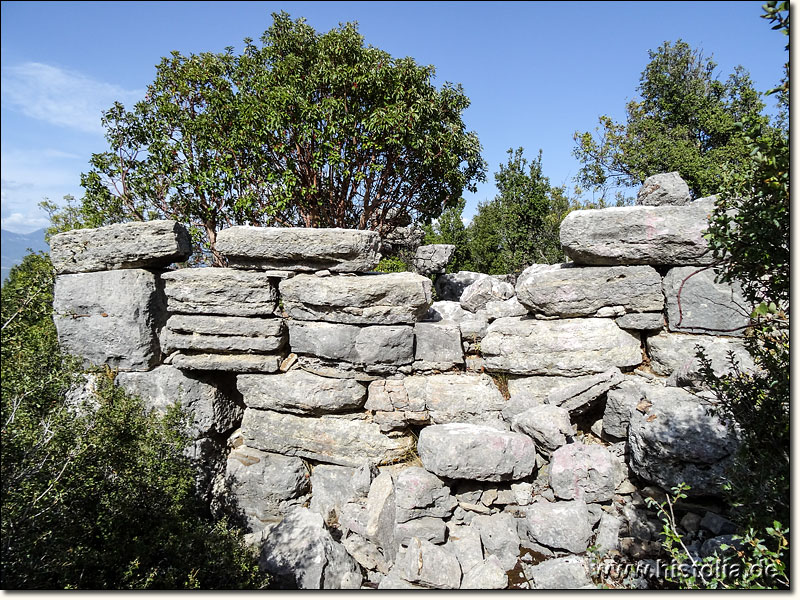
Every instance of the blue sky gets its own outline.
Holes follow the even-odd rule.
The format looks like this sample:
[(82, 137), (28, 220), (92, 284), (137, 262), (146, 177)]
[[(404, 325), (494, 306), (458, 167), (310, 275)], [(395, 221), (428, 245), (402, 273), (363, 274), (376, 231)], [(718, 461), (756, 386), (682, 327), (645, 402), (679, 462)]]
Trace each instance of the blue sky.
[(435, 65), (438, 85), (446, 81), (461, 83), (472, 104), (463, 116), (468, 128), (478, 134), (490, 171), (476, 194), (466, 194), (468, 217), (479, 203), (496, 195), (493, 174), (506, 159), (507, 148), (523, 146), (531, 158), (542, 148), (544, 171), (554, 185), (567, 184), (570, 190), (579, 165), (572, 156), (573, 132), (594, 129), (600, 113), (623, 119), (625, 102), (633, 98), (650, 49), (680, 38), (712, 55), (723, 78), (739, 63), (749, 70), (758, 90), (770, 89), (780, 81), (786, 38), (773, 31), (761, 16), (761, 0), (732, 2), (144, 2), (2, 2), (1, 71), (2, 228), (25, 234), (48, 223), (36, 204), (45, 197), (58, 202), (66, 193), (80, 197), (79, 174), (87, 170), (90, 154), (107, 149), (98, 115), (117, 99), (130, 107), (153, 79), (158, 60), (174, 49), (184, 52), (219, 51), (230, 45), (240, 52), (244, 36), (258, 39), (271, 22), (270, 13), (285, 10), (295, 18), (303, 16), (319, 31), (328, 31), (340, 22), (356, 21), (367, 42), (397, 56), (412, 56), (418, 63)]

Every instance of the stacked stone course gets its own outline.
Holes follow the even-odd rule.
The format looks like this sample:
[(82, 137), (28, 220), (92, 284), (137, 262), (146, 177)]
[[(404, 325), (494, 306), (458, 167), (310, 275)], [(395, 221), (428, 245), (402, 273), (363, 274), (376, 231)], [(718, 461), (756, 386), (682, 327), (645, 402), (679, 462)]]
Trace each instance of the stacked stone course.
[[(106, 364), (118, 370), (117, 383), (158, 410), (177, 400), (191, 412), (201, 487), (215, 511), (233, 504), (247, 522), (251, 541), (262, 549), (262, 565), (288, 584), (305, 588), (460, 589), (592, 587), (585, 550), (592, 544), (642, 559), (653, 548), (657, 527), (644, 509), (642, 497), (685, 481), (701, 496), (719, 496), (721, 477), (737, 446), (733, 430), (706, 412), (694, 346), (702, 345), (718, 374), (728, 369), (726, 354), (733, 351), (744, 370), (754, 367), (740, 340), (750, 314), (738, 287), (715, 284), (710, 253), (703, 237), (714, 198), (690, 201), (676, 173), (648, 178), (634, 207), (573, 211), (561, 225), (561, 242), (572, 263), (530, 266), (519, 277), (443, 272), (453, 246), (420, 247), (413, 273), (375, 274), (382, 240), (369, 231), (234, 227), (219, 232), (218, 246), (230, 267), (166, 270), (170, 263), (188, 259), (187, 232), (175, 222), (133, 223), (55, 235), (50, 243), (57, 272), (54, 315), (62, 347), (93, 364)], [(521, 568), (527, 584), (513, 580)], [(547, 560), (532, 565), (532, 552)]]

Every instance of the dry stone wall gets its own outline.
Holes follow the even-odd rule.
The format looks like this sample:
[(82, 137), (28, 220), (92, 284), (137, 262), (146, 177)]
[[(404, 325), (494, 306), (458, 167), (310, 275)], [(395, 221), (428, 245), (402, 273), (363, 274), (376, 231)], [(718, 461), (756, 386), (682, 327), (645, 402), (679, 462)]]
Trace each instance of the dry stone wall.
[[(530, 266), (518, 278), (466, 272), (443, 274), (454, 247), (420, 247), (413, 273), (375, 274), (382, 241), (370, 231), (234, 227), (220, 232), (218, 245), (231, 267), (169, 270), (169, 263), (188, 258), (187, 232), (172, 221), (126, 224), (54, 235), (51, 244), (56, 273), (54, 316), (62, 348), (96, 365), (106, 364), (118, 370), (117, 384), (159, 410), (176, 401), (191, 412), (200, 487), (215, 510), (237, 510), (262, 551), (262, 565), (287, 585), (306, 588), (459, 589), (592, 587), (586, 550), (592, 544), (642, 559), (654, 550), (659, 526), (644, 509), (643, 498), (684, 481), (713, 509), (724, 471), (737, 447), (734, 430), (707, 413), (694, 347), (701, 344), (719, 374), (727, 369), (726, 353), (734, 352), (744, 369), (754, 368), (740, 340), (750, 312), (738, 288), (715, 283), (710, 254), (703, 237), (714, 198), (689, 201), (676, 173), (648, 179), (635, 207), (574, 211), (562, 222), (561, 242), (572, 263)], [(713, 533), (697, 526), (694, 551)], [(699, 523), (703, 515), (688, 513), (684, 520)]]

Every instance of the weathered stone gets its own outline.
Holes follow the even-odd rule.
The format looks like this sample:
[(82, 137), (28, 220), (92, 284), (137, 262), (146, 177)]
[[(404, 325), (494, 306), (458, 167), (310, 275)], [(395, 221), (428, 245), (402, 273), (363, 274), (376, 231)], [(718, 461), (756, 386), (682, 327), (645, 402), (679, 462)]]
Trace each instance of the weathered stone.
[(570, 501), (546, 502), (535, 502), (526, 508), (526, 517), (523, 522), (523, 526), (533, 542), (546, 546), (553, 549), (558, 549), (573, 553), (579, 553), (584, 551), (588, 548), (592, 533), (589, 512), (585, 503), (580, 499)]
[(376, 543), (382, 550), (384, 555), (390, 562), (395, 560), (397, 544), (394, 530), (396, 518), (396, 498), (392, 476), (388, 471), (384, 471), (375, 478), (370, 487), (366, 503), (366, 520), (363, 534), (365, 538)]
[(664, 317), (661, 312), (655, 313), (645, 313), (629, 313), (615, 319), (616, 324), (623, 329), (639, 330), (650, 331), (659, 330), (664, 327)]
[(703, 334), (743, 336), (745, 329), (749, 324), (752, 308), (743, 297), (740, 284), (715, 283), (716, 271), (709, 269), (699, 269), (695, 267), (677, 267), (670, 270), (664, 278), (663, 287), (667, 305), (667, 318), (669, 330)]
[(624, 478), (624, 468), (622, 463), (603, 446), (595, 444), (589, 445), (577, 443), (571, 443), (555, 450), (551, 456), (550, 473), (550, 484), (557, 497), (566, 500), (581, 499), (588, 503), (608, 501), (612, 499), (616, 488)]
[(285, 333), (272, 337), (260, 337), (225, 335), (184, 334), (166, 330), (162, 336), (162, 344), (164, 352), (169, 354), (175, 351), (181, 351), (219, 353), (277, 353), (285, 346), (287, 337)]
[(502, 420), (500, 412), (506, 402), (493, 380), (488, 375), (466, 374), (436, 374), (427, 376), (407, 376), (402, 382), (408, 398), (407, 404), (395, 405), (395, 409), (415, 411), (428, 410), (431, 424), (460, 423), (470, 423), (488, 425), (500, 429), (509, 429)]
[(416, 342), (414, 367), (418, 370), (447, 370), (453, 367), (465, 365), (461, 342), (461, 332), (457, 324), (449, 322), (439, 322), (437, 323), (417, 323), (414, 328)]
[(433, 303), (424, 317), (424, 321), (431, 322), (448, 321), (452, 321), (458, 324), (464, 319), (468, 317), (469, 313), (463, 309), (458, 301), (438, 301)]
[(535, 465), (535, 446), (530, 437), (522, 434), (500, 431), (489, 427), (477, 425), (453, 423), (426, 427), (420, 433), (417, 448), (421, 460), (426, 469), (440, 476), (459, 479), (473, 479), (483, 481), (497, 481), (516, 480), (531, 474)]
[(569, 319), (554, 321), (545, 321), (521, 318), (501, 318), (489, 325), (488, 332), (481, 342), (481, 348), (487, 370), (536, 375), (562, 375), (573, 376), (605, 372), (614, 367), (626, 367), (638, 365), (642, 360), (639, 338), (621, 329), (609, 320), (598, 318)]
[(701, 383), (700, 363), (696, 356), (696, 346), (700, 345), (711, 362), (711, 368), (718, 377), (732, 372), (728, 355), (731, 351), (743, 372), (754, 372), (755, 368), (752, 358), (742, 342), (737, 339), (718, 336), (710, 336), (662, 332), (657, 335), (648, 337), (646, 341), (647, 351), (651, 359), (652, 370), (659, 375), (672, 375), (673, 383), (677, 385)]
[(546, 590), (581, 589), (592, 586), (592, 582), (589, 576), (589, 568), (585, 557), (575, 556), (567, 556), (563, 557), (550, 559), (529, 567), (528, 575), (533, 581), (533, 589)]
[(488, 301), (485, 308), (488, 320), (491, 322), (499, 318), (508, 317), (523, 316), (527, 314), (527, 309), (519, 301), (516, 296), (504, 300), (498, 301)]
[(488, 330), (489, 323), (487, 313), (482, 310), (474, 314), (469, 313), (458, 323), (461, 333), (463, 342), (469, 342), (473, 344), (479, 344), (486, 334)]
[(601, 517), (597, 530), (597, 533), (594, 545), (603, 554), (610, 551), (619, 549), (619, 538), (622, 525), (622, 519), (615, 514), (604, 512)]
[(228, 433), (241, 420), (243, 409), (233, 399), (232, 381), (226, 382), (218, 377), (212, 378), (195, 374), (189, 375), (170, 365), (161, 365), (149, 372), (118, 372), (115, 383), (129, 394), (140, 396), (147, 408), (163, 412), (174, 403), (179, 402), (182, 410), (192, 415), (191, 426), (192, 436), (197, 437)]
[(420, 246), (417, 249), (413, 261), (413, 267), (416, 273), (423, 275), (443, 274), (456, 248), (453, 244), (431, 244)]
[(446, 536), (446, 526), (443, 519), (431, 517), (423, 517), (400, 523), (395, 524), (395, 538), (398, 544), (405, 546), (409, 544), (412, 538), (417, 538), (421, 540), (425, 540), (434, 544), (444, 544)]
[(191, 238), (183, 225), (171, 220), (122, 223), (92, 229), (77, 229), (54, 235), (50, 240), (50, 257), (57, 274), (102, 271), (120, 269), (156, 268), (166, 267), (173, 263), (187, 260), (192, 252)]
[(456, 556), (464, 573), (483, 563), (484, 558), (480, 533), (473, 527), (457, 525), (451, 520), (447, 525), (448, 531), (448, 539), (444, 546)]
[(182, 352), (178, 352), (170, 357), (171, 364), (180, 370), (201, 371), (221, 371), (241, 373), (272, 373), (277, 372), (283, 359), (283, 355), (245, 354), (225, 354), (203, 353), (198, 354)]
[(700, 265), (712, 264), (713, 258), (703, 235), (708, 226), (708, 217), (714, 209), (714, 197), (697, 200), (685, 206), (638, 206), (572, 211), (562, 222), (560, 228), (560, 240), (565, 253), (578, 264), (601, 265)]
[(323, 359), (348, 362), (357, 365), (371, 365), (380, 364), (401, 365), (413, 362), (414, 335), (412, 327), (400, 325), (390, 326), (370, 326), (362, 327), (351, 325), (320, 322), (289, 321), (289, 335), (291, 350), (299, 354), (309, 354)]
[[(699, 554), (701, 558), (705, 558), (715, 555), (722, 555), (734, 553), (738, 550), (742, 550), (744, 546), (741, 539), (731, 534), (728, 534), (715, 537), (705, 540), (700, 548)], [(721, 545), (726, 545), (727, 547), (724, 551)]]
[(242, 268), (275, 269), (311, 272), (326, 269), (332, 272), (368, 272), (376, 266), (380, 259), (380, 240), (377, 232), (336, 228), (291, 228), (235, 226), (220, 230), (217, 235), (217, 248), (227, 259), (230, 266)]
[(259, 564), (261, 568), (276, 575), (293, 579), (298, 589), (360, 589), (362, 578), (359, 566), (341, 545), (333, 540), (329, 532), (325, 529), (321, 516), (304, 508), (296, 508), (271, 530), (263, 544)]
[(413, 584), (407, 581), (400, 576), (400, 569), (394, 566), (381, 580), (378, 586), (378, 590), (421, 590), (430, 589), (425, 586)]
[(312, 356), (303, 355), (298, 357), (297, 367), (309, 372), (325, 377), (344, 379), (353, 379), (364, 382), (370, 382), (384, 377), (395, 376), (399, 372), (411, 372), (411, 366), (402, 366), (378, 364), (374, 365), (364, 364), (357, 364), (341, 361), (333, 361)]
[(360, 409), (364, 404), (366, 397), (366, 387), (357, 381), (350, 379), (334, 379), (320, 376), (297, 369), (286, 373), (273, 375), (247, 374), (237, 376), (237, 387), (242, 394), (245, 405), (251, 408), (265, 409), (300, 414), (319, 414), (327, 412), (337, 412)]
[(434, 517), (438, 518), (449, 517), (457, 505), (457, 501), (450, 493), (450, 488), (443, 483), (437, 476), (419, 467), (409, 467), (399, 472), (395, 481), (396, 523), (402, 523), (424, 517)]
[(398, 570), (398, 574), (407, 581), (436, 589), (458, 589), (461, 581), (461, 568), (456, 556), (443, 547), (435, 545), (427, 541), (412, 538), (406, 549), (398, 554), (395, 566)]
[(567, 409), (572, 414), (580, 414), (593, 406), (594, 402), (603, 394), (624, 380), (622, 374), (617, 368), (599, 374), (574, 378), (574, 382), (551, 390), (548, 396), (548, 403), (560, 406)]
[(736, 435), (730, 426), (723, 425), (719, 418), (708, 414), (708, 407), (698, 401), (693, 395), (678, 388), (663, 388), (656, 386), (648, 386), (646, 397), (650, 406), (632, 411), (628, 437), (631, 469), (640, 477), (665, 489), (670, 489), (683, 481), (692, 487), (690, 493), (701, 495), (717, 495), (721, 493), (725, 470), (729, 467), (737, 447)]
[(637, 195), (637, 205), (655, 206), (670, 205), (685, 205), (691, 203), (691, 194), (688, 185), (680, 176), (678, 171), (666, 173), (658, 174), (646, 178)]
[(167, 329), (176, 333), (221, 336), (254, 337), (265, 338), (280, 337), (284, 335), (286, 329), (284, 320), (279, 318), (271, 318), (201, 315), (172, 314), (166, 322)]
[(514, 416), (512, 422), (512, 430), (524, 433), (532, 438), (535, 442), (539, 453), (546, 458), (550, 456), (553, 451), (567, 444), (567, 438), (571, 438), (574, 434), (573, 428), (570, 421), (569, 412), (564, 408), (548, 404), (543, 404), (531, 408)]
[(354, 497), (366, 497), (375, 478), (379, 475), (379, 471), (376, 465), (370, 462), (365, 462), (353, 471), (350, 483), (353, 491)]
[(468, 311), (474, 313), (485, 308), (488, 302), (493, 301), (502, 301), (510, 298), (514, 296), (514, 287), (509, 284), (488, 276), (483, 278), (478, 279), (465, 288), (460, 297), (460, 303), (463, 308)]
[(644, 396), (639, 385), (630, 380), (624, 380), (616, 388), (608, 391), (603, 417), (603, 434), (617, 438), (626, 438), (632, 412)]
[(391, 325), (417, 322), (427, 312), (432, 302), (432, 285), (429, 278), (416, 274), (404, 272), (358, 276), (342, 276), (319, 278), (312, 275), (301, 275), (282, 281), (279, 286), (284, 308), (292, 319), (307, 321), (324, 321), (337, 323), (379, 325)]
[(365, 404), (364, 408), (368, 410), (379, 411), (412, 410), (420, 411), (425, 409), (424, 401), (413, 406), (409, 404), (408, 394), (405, 388), (403, 380), (377, 380), (370, 383), (368, 387), (368, 399)]
[(161, 355), (157, 334), (166, 320), (165, 302), (155, 275), (148, 271), (137, 269), (61, 275), (56, 277), (53, 303), (54, 319), (62, 352), (81, 357), (86, 364), (106, 365), (122, 371), (145, 371), (160, 363)]
[(468, 571), (464, 572), (461, 584), (461, 589), (467, 590), (480, 589), (505, 589), (508, 585), (508, 577), (505, 570), (496, 556), (489, 556), (485, 560)]
[(489, 277), (488, 275), (481, 273), (466, 271), (458, 271), (460, 272), (440, 275), (436, 278), (435, 286), (437, 297), (442, 301), (452, 301), (459, 302), (463, 291), (471, 284), (479, 279)]
[(720, 515), (710, 511), (707, 511), (700, 522), (700, 526), (710, 531), (715, 535), (732, 534), (737, 533), (737, 527), (735, 523), (728, 519)]
[(268, 453), (246, 446), (240, 446), (231, 450), (226, 463), (226, 483), (235, 500), (235, 506), (244, 512), (250, 526), (254, 530), (262, 529), (266, 524), (278, 521), (291, 505), (290, 500), (298, 498), (308, 491), (309, 484), (307, 471), (301, 459), (272, 453)]
[(519, 556), (520, 540), (517, 530), (517, 521), (510, 513), (497, 513), (492, 515), (478, 515), (473, 518), (470, 525), (479, 531), (485, 554), (489, 556), (495, 556), (499, 561), (505, 571), (511, 570), (516, 564)]
[(277, 305), (277, 294), (274, 282), (263, 273), (242, 271), (228, 268), (198, 268), (185, 269), (164, 273), (161, 277), (164, 282), (168, 308), (171, 313), (201, 314), (233, 316), (268, 316), (273, 314)]
[(502, 414), (507, 421), (511, 422), (514, 416), (534, 407), (548, 403), (548, 398), (551, 391), (574, 384), (576, 378), (568, 377), (546, 376), (535, 376), (531, 377), (508, 377), (507, 385), (510, 398), (503, 409)]
[(266, 451), (307, 458), (327, 463), (356, 467), (368, 460), (380, 465), (403, 459), (413, 449), (413, 438), (409, 435), (389, 437), (380, 433), (378, 425), (357, 418), (352, 420), (334, 415), (324, 415), (319, 418), (303, 417), (275, 412), (247, 408), (244, 413), (242, 428), (247, 444)]
[(656, 270), (648, 266), (577, 267), (568, 262), (560, 268), (540, 271), (532, 274), (518, 283), (516, 290), (518, 300), (531, 312), (550, 316), (571, 317), (592, 316), (604, 308), (622, 306), (626, 312), (636, 312), (659, 311), (663, 309), (664, 299), (661, 288), (661, 278)]
[(377, 545), (357, 533), (350, 531), (342, 538), (341, 542), (349, 554), (361, 565), (368, 571), (378, 571), (383, 574), (388, 574), (392, 565), (386, 559)]
[[(313, 468), (310, 479), (312, 494), (309, 508), (322, 516), (328, 526), (339, 522), (339, 516), (344, 505), (353, 497), (354, 493), (351, 481), (354, 472), (354, 468), (337, 465), (330, 465), (320, 464)], [(292, 460), (302, 460), (297, 457)]]

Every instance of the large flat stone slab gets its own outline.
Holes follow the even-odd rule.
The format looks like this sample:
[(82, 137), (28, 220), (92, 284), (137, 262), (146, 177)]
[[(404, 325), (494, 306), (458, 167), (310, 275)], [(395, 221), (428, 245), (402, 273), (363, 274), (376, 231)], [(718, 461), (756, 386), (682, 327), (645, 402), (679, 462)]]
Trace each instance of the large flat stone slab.
[(94, 229), (77, 229), (54, 235), (50, 240), (50, 257), (56, 272), (60, 274), (136, 268), (159, 268), (168, 266), (172, 263), (187, 260), (192, 252), (191, 238), (185, 227), (174, 220), (145, 221), (110, 225)]
[(164, 350), (167, 354), (177, 350), (219, 353), (260, 353), (264, 354), (275, 353), (281, 350), (286, 342), (286, 335), (267, 337), (215, 335), (187, 334), (177, 333), (173, 331), (167, 330), (162, 339)]
[(414, 440), (411, 435), (388, 436), (381, 433), (378, 425), (362, 419), (362, 415), (307, 417), (249, 408), (244, 411), (242, 429), (247, 445), (269, 452), (275, 452), (289, 456), (297, 456), (327, 463), (356, 467), (368, 462), (383, 464), (395, 462), (407, 457), (413, 448)]
[(301, 271), (311, 272), (326, 269), (332, 272), (367, 272), (372, 270), (380, 260), (380, 240), (377, 232), (336, 228), (276, 228), (268, 227), (236, 226), (221, 230), (217, 236), (217, 248), (228, 260), (229, 265), (233, 267)]
[(301, 275), (282, 281), (279, 287), (284, 308), (291, 318), (298, 320), (356, 324), (386, 325), (414, 323), (425, 315), (432, 302), (432, 284), (429, 278), (416, 274), (404, 272), (372, 275), (319, 277), (312, 275)]
[(221, 336), (260, 337), (265, 338), (283, 336), (286, 328), (283, 319), (275, 317), (270, 318), (202, 315), (172, 314), (166, 324), (167, 329), (176, 333)]
[(356, 365), (373, 365), (377, 364), (400, 365), (413, 363), (414, 355), (414, 338), (413, 327), (406, 325), (384, 326), (379, 325), (362, 327), (353, 325), (320, 322), (288, 320), (290, 345), (293, 352), (315, 356), (324, 359), (336, 361), (343, 361)]
[(163, 274), (161, 278), (165, 283), (165, 290), (169, 312), (193, 315), (199, 314), (231, 316), (269, 316), (273, 314), (277, 305), (277, 293), (274, 281), (264, 273), (243, 271), (227, 268), (198, 268), (194, 269), (182, 269)]
[(744, 298), (739, 284), (716, 283), (714, 280), (716, 273), (713, 269), (699, 269), (695, 267), (677, 267), (670, 270), (664, 278), (663, 287), (667, 302), (667, 317), (669, 330), (703, 334), (735, 336), (743, 336), (745, 329), (749, 324), (752, 308)]
[(273, 373), (278, 371), (284, 356), (272, 354), (246, 354), (242, 353), (232, 354), (202, 353), (193, 353), (180, 351), (170, 356), (169, 359), (172, 365), (181, 370), (198, 371), (219, 371), (241, 373)]
[(487, 334), (480, 343), (485, 366), (488, 370), (527, 375), (558, 375), (575, 376), (605, 372), (615, 367), (631, 367), (643, 362), (639, 337), (619, 328), (611, 319), (597, 318), (567, 319), (554, 321), (515, 317), (500, 318), (489, 325)]
[(87, 364), (106, 365), (124, 371), (145, 371), (160, 363), (161, 353), (157, 336), (166, 319), (165, 303), (155, 275), (149, 271), (138, 269), (58, 275), (55, 282), (53, 308), (59, 343), (64, 352), (81, 357)]
[(245, 374), (237, 376), (237, 386), (247, 407), (299, 414), (321, 414), (327, 412), (339, 412), (347, 410), (356, 410), (363, 407), (367, 394), (366, 386), (353, 379), (338, 379), (319, 376), (299, 369), (295, 369), (286, 373), (273, 375), (261, 374)]
[(714, 209), (715, 198), (699, 199), (684, 206), (637, 206), (571, 211), (560, 225), (560, 241), (565, 252), (575, 263), (590, 265), (711, 265), (713, 258), (703, 235), (708, 226), (708, 217)]
[(570, 317), (593, 316), (603, 308), (620, 307), (626, 312), (661, 311), (665, 303), (661, 288), (661, 278), (657, 271), (649, 266), (575, 267), (568, 263), (561, 268), (538, 271), (522, 278), (516, 289), (518, 301), (531, 312), (551, 316)]

